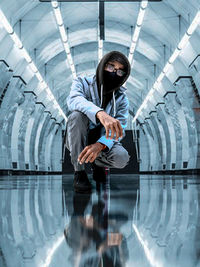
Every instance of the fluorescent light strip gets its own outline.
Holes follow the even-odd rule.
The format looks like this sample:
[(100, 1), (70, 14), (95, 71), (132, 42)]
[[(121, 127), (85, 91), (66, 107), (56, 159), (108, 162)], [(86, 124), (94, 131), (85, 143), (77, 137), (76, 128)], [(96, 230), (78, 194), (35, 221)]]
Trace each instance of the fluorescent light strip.
[(30, 64), (32, 61), (31, 57), (30, 56), (24, 47), (21, 49), (21, 50), (26, 61)]
[(39, 81), (42, 83), (44, 82), (43, 78), (39, 72), (38, 72), (35, 74)]
[(100, 40), (99, 38), (98, 43), (98, 55), (99, 63), (103, 55), (103, 40)]
[(0, 10), (0, 15), (1, 21), (0, 21), (4, 27), (5, 29), (10, 35), (14, 33), (14, 31), (12, 27), (5, 16), (1, 9)]
[(66, 52), (68, 54), (70, 54), (70, 48), (68, 42), (64, 42), (63, 44)]
[(141, 28), (143, 21), (147, 6), (148, 6), (148, 0), (147, 2), (146, 0), (141, 2), (140, 9), (136, 24), (134, 32), (132, 38), (132, 42), (130, 48), (128, 59), (129, 59), (130, 64), (132, 64), (134, 51), (135, 51), (136, 46), (139, 36)]
[(62, 16), (60, 11), (60, 7), (59, 6), (56, 8), (54, 8), (54, 11), (56, 18), (57, 23), (59, 26), (63, 25), (63, 21)]
[(60, 115), (62, 115), (66, 122), (67, 120), (67, 118), (57, 102), (50, 89), (45, 82), (35, 64), (27, 51), (23, 46), (22, 42), (14, 31), (13, 27), (12, 27), (1, 9), (0, 10), (0, 22), (4, 27), (6, 31), (7, 31), (17, 47), (21, 51), (24, 58), (26, 60), (34, 74), (36, 76), (40, 83), (40, 87), (43, 89), (45, 89), (48, 95), (51, 95), (51, 100), (52, 100), (57, 104), (57, 108), (59, 112)]
[(64, 25), (60, 8), (57, 1), (53, 0), (51, 2), (54, 12), (56, 20), (59, 30), (62, 42), (66, 53), (67, 59), (68, 62), (74, 79), (77, 75), (76, 74), (75, 66), (73, 62), (72, 56), (70, 51), (70, 47), (68, 41), (68, 39)]
[[(139, 36), (141, 28), (143, 21), (147, 6), (148, 6), (148, 1), (144, 0), (141, 2), (140, 9), (137, 20), (134, 32), (132, 38), (131, 46), (130, 47), (128, 59), (131, 65), (133, 64), (133, 60), (134, 52), (135, 51)], [(125, 87), (126, 85), (126, 81), (124, 85)]]
[(65, 25), (61, 25), (60, 27), (59, 25), (59, 29), (60, 33), (63, 43), (67, 43), (68, 40), (64, 26)]
[(103, 39), (100, 39), (100, 26), (99, 28), (100, 24), (100, 18), (98, 21), (98, 62), (100, 62), (103, 56)]
[(21, 49), (23, 48), (22, 42), (21, 41), (15, 32), (11, 33), (13, 34), (10, 34), (11, 37), (18, 48)]
[(132, 39), (132, 43), (137, 43), (137, 42), (141, 28), (141, 26), (136, 25), (134, 33)]
[(132, 61), (132, 57), (134, 56), (132, 56), (134, 51), (136, 47), (136, 43), (134, 42), (133, 41), (130, 48), (129, 61), (133, 62)]
[(37, 74), (38, 70), (35, 64), (33, 63), (35, 62), (30, 62), (29, 65), (31, 69), (35, 74), (36, 72)]
[(172, 66), (172, 65), (179, 55), (184, 47), (185, 47), (191, 36), (196, 29), (198, 25), (200, 22), (200, 11), (198, 11), (195, 17), (192, 22), (187, 31), (182, 38), (177, 47), (174, 51), (170, 57), (168, 61), (164, 67), (162, 71), (159, 75), (157, 79), (152, 87), (141, 105), (137, 111), (135, 116), (132, 121), (135, 122), (139, 115), (141, 111), (144, 107), (145, 106), (150, 94), (152, 95), (153, 92), (158, 89), (158, 87), (166, 74), (168, 72)]
[(144, 17), (146, 9), (147, 8), (142, 9), (144, 8), (140, 8), (139, 16), (138, 17), (137, 21), (137, 25), (141, 27), (141, 26), (143, 22)]
[(68, 60), (70, 65), (73, 65), (73, 60), (71, 54), (72, 53), (68, 54)]

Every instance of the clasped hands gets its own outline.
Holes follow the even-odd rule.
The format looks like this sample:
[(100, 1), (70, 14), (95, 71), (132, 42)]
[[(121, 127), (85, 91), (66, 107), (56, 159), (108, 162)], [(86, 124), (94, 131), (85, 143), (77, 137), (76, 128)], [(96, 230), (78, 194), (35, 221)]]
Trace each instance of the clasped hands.
[[(109, 115), (104, 111), (100, 111), (98, 112), (97, 112), (96, 116), (100, 121), (104, 127), (106, 131), (106, 138), (114, 139), (113, 138), (115, 134), (116, 134), (115, 140), (116, 139), (117, 141), (120, 136), (120, 139), (123, 135), (123, 130), (121, 126), (120, 121), (114, 118)], [(78, 158), (78, 162), (81, 164), (90, 162), (92, 163), (100, 153), (103, 147), (104, 146), (100, 143), (96, 142), (96, 143), (86, 146), (83, 150), (79, 155)], [(111, 135), (109, 138), (109, 130), (111, 130)]]

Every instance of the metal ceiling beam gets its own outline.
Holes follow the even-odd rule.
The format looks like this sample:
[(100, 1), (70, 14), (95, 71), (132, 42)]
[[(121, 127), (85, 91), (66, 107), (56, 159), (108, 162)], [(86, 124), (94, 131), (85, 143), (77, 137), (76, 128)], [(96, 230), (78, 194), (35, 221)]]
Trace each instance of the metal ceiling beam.
[(104, 3), (105, 2), (101, 1), (99, 3), (99, 24), (100, 36), (100, 40), (105, 40), (105, 34), (104, 19)]

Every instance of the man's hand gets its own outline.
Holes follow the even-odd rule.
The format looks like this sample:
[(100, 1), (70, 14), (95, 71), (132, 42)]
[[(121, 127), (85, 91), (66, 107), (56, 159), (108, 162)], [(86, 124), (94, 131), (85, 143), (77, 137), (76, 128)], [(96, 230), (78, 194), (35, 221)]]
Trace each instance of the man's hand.
[(98, 249), (98, 252), (100, 255), (110, 247), (113, 246), (120, 246), (123, 238), (123, 235), (120, 233), (107, 233), (107, 240), (106, 240), (102, 243), (101, 244)]
[(83, 151), (79, 154), (78, 159), (79, 163), (82, 164), (85, 162), (85, 163), (92, 162), (93, 162), (100, 153), (103, 147), (103, 145), (102, 144), (97, 142), (97, 143), (92, 144), (85, 147)]
[(115, 133), (116, 133), (116, 138), (114, 139), (118, 140), (119, 137), (123, 137), (123, 130), (121, 126), (120, 121), (112, 117), (105, 112), (103, 111), (99, 111), (98, 113), (97, 111), (96, 117), (98, 118), (105, 128), (106, 132), (106, 138), (110, 137), (109, 136), (109, 130), (111, 130), (111, 134), (110, 138), (112, 139), (113, 138)]

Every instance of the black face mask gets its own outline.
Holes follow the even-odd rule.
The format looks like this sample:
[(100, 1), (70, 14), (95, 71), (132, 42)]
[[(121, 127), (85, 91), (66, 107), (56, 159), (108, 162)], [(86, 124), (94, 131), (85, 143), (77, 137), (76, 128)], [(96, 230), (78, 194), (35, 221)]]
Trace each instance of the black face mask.
[(108, 89), (105, 91), (113, 91), (109, 89), (111, 89), (115, 88), (120, 84), (121, 84), (124, 79), (124, 75), (123, 77), (118, 76), (116, 73), (117, 72), (111, 72), (104, 70), (104, 77), (103, 75), (104, 80), (104, 84), (106, 89)]

